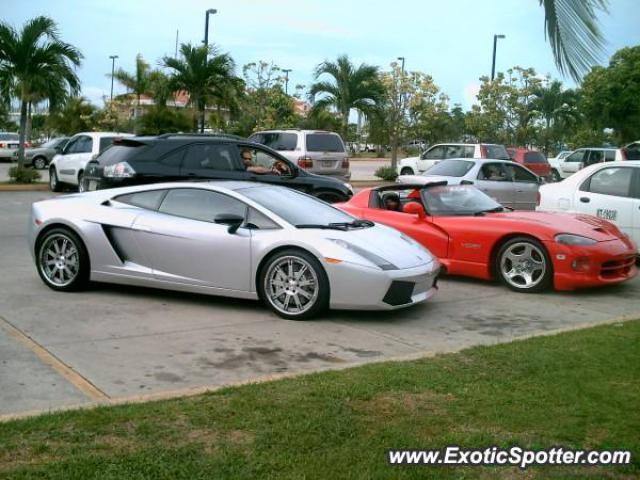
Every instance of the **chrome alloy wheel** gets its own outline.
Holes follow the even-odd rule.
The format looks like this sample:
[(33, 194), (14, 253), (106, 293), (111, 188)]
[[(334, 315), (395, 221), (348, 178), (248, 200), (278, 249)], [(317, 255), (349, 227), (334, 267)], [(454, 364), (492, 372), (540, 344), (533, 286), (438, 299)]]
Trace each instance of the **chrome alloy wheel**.
[(506, 282), (518, 289), (529, 289), (535, 287), (544, 279), (547, 268), (545, 256), (538, 246), (528, 242), (518, 242), (511, 245), (504, 251), (500, 260), (500, 266), (501, 272)]
[(69, 237), (61, 233), (57, 233), (47, 238), (40, 248), (39, 263), (39, 268), (46, 279), (53, 285), (59, 287), (64, 287), (72, 283), (77, 276), (80, 270), (80, 260), (78, 248), (73, 240)]
[(277, 259), (269, 268), (265, 276), (264, 290), (269, 301), (275, 309), (285, 314), (294, 315), (301, 314), (312, 308), (318, 298), (319, 286), (317, 274), (312, 266), (302, 258), (294, 256), (285, 256)]

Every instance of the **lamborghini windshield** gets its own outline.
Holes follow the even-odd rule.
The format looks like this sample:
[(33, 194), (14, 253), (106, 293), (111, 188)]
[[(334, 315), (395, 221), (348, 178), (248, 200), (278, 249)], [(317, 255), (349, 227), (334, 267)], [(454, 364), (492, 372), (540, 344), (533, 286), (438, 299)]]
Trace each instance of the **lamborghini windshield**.
[(500, 204), (484, 193), (472, 186), (463, 185), (465, 186), (440, 186), (423, 189), (422, 193), (427, 212), (433, 216), (446, 216), (479, 215), (491, 212), (499, 212), (505, 210)]

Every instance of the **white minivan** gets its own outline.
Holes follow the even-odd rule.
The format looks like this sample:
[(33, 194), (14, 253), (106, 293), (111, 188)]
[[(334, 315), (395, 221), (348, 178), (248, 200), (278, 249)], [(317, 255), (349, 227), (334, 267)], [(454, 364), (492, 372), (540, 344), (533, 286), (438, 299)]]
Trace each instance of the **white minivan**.
[(69, 185), (77, 187), (80, 192), (83, 188), (82, 178), (87, 163), (101, 153), (112, 144), (116, 138), (132, 137), (135, 135), (127, 133), (105, 132), (83, 132), (75, 135), (69, 139), (62, 152), (54, 157), (51, 162), (49, 168), (49, 184), (51, 191), (57, 192), (61, 191), (64, 185)]

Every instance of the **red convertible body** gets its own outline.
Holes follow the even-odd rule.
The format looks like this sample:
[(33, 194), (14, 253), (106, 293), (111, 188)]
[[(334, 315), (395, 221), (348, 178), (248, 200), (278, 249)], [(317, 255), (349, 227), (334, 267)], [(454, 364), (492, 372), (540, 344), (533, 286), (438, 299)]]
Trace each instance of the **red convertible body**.
[(636, 247), (631, 239), (610, 222), (592, 216), (579, 214), (508, 211), (472, 186), (451, 186), (441, 183), (429, 185), (401, 185), (364, 189), (347, 202), (336, 206), (355, 216), (388, 225), (402, 232), (421, 244), (438, 257), (446, 273), (486, 279), (499, 278), (515, 291), (539, 291), (552, 286), (559, 291), (619, 283), (632, 278), (637, 274), (636, 259)]

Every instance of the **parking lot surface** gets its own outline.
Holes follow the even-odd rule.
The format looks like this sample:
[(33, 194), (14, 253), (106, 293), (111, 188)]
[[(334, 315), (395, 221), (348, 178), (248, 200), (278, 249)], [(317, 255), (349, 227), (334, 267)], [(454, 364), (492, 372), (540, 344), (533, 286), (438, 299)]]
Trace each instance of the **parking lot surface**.
[(129, 398), (198, 387), (225, 385), (281, 373), (308, 372), (399, 357), (459, 350), (468, 346), (504, 342), (517, 338), (626, 318), (640, 318), (640, 279), (618, 286), (574, 293), (516, 294), (497, 284), (457, 278), (443, 278), (437, 297), (425, 304), (395, 312), (330, 312), (321, 319), (304, 322), (285, 321), (266, 310), (260, 303), (124, 286), (96, 285), (81, 293), (57, 293), (48, 288), (40, 281), (27, 248), (26, 229), (31, 202), (52, 196), (46, 192), (0, 192), (0, 251), (3, 259), (0, 270), (0, 415)]

